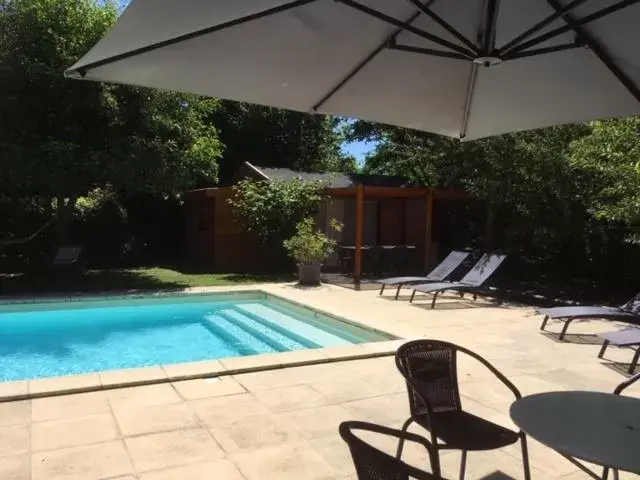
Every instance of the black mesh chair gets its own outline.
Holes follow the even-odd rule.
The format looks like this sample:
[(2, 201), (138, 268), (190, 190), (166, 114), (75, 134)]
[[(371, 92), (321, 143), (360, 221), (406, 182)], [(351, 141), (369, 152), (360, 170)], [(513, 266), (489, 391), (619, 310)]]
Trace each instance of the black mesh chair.
[[(640, 373), (639, 373), (631, 377), (621, 383), (615, 388), (613, 393), (616, 395), (620, 395), (625, 389), (636, 382), (640, 380)], [(603, 470), (602, 480), (607, 480), (610, 468), (605, 467)], [(619, 473), (617, 469), (613, 469), (613, 476), (614, 480), (619, 480)]]
[(427, 480), (441, 480), (441, 478), (411, 466), (392, 456), (375, 448), (357, 436), (354, 432), (358, 430), (394, 437), (398, 439), (413, 441), (425, 447), (429, 458), (432, 458), (432, 446), (426, 439), (415, 434), (360, 421), (348, 421), (340, 424), (339, 432), (344, 441), (348, 444), (357, 474), (358, 480), (406, 480), (410, 479)]
[[(410, 424), (415, 422), (430, 432), (434, 453), (432, 460), (432, 468), (435, 475), (441, 476), (438, 451), (445, 449), (456, 449), (462, 452), (460, 479), (464, 479), (467, 452), (498, 449), (521, 441), (525, 480), (530, 480), (530, 472), (525, 433), (511, 430), (476, 416), (463, 410), (461, 401), (457, 375), (457, 356), (458, 352), (468, 355), (486, 366), (514, 395), (516, 399), (522, 398), (520, 392), (509, 380), (487, 361), (477, 354), (464, 348), (451, 343), (434, 340), (417, 340), (402, 345), (396, 352), (396, 364), (407, 383), (411, 416), (402, 427), (402, 431), (406, 431)], [(398, 456), (402, 453), (403, 441), (399, 441)]]

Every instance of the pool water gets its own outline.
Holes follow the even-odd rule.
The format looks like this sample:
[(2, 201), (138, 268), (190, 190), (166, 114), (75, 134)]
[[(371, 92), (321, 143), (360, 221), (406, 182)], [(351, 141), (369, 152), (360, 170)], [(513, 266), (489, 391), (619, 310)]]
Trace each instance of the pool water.
[(213, 295), (70, 302), (58, 302), (46, 304), (0, 305), (0, 381), (27, 379), (86, 373), (116, 369), (169, 364), (237, 356), (243, 356), (387, 340), (391, 337), (359, 327), (309, 309), (263, 294), (247, 295)]

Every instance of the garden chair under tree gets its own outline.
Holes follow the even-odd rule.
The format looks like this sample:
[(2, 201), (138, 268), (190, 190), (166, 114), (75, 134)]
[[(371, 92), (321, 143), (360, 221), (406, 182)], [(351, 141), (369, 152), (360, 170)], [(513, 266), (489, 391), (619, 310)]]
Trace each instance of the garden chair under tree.
[[(400, 346), (396, 354), (396, 365), (406, 381), (408, 390), (411, 417), (403, 424), (402, 431), (406, 431), (411, 424), (415, 422), (430, 432), (432, 445), (435, 449), (432, 458), (432, 468), (435, 475), (440, 476), (441, 472), (438, 454), (440, 450), (450, 449), (461, 450), (462, 454), (460, 473), (460, 480), (464, 479), (467, 453), (471, 451), (482, 451), (498, 449), (520, 441), (521, 445), (525, 480), (531, 480), (526, 438), (523, 431), (514, 431), (481, 418), (462, 409), (457, 373), (457, 357), (459, 352), (468, 355), (482, 364), (496, 376), (514, 395), (516, 399), (522, 398), (519, 390), (501, 373), (492, 365), (476, 353), (452, 343), (434, 340), (415, 340)], [(398, 448), (398, 457), (402, 453), (403, 443), (401, 438)]]
[(348, 444), (354, 464), (358, 480), (406, 480), (410, 479), (427, 480), (439, 480), (440, 477), (416, 468), (403, 462), (400, 458), (396, 458), (374, 447), (357, 436), (354, 432), (359, 431), (389, 436), (399, 439), (412, 441), (425, 447), (429, 458), (432, 458), (433, 447), (424, 437), (408, 432), (402, 432), (398, 430), (370, 423), (357, 421), (348, 421), (340, 424), (339, 432), (344, 441)]

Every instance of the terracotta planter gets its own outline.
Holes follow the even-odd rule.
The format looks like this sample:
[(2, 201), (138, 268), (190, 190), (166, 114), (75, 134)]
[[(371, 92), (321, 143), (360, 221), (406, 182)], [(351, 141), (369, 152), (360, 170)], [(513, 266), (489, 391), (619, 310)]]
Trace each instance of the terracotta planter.
[(304, 285), (319, 285), (321, 282), (321, 266), (320, 262), (315, 264), (298, 264), (299, 280), (299, 284)]

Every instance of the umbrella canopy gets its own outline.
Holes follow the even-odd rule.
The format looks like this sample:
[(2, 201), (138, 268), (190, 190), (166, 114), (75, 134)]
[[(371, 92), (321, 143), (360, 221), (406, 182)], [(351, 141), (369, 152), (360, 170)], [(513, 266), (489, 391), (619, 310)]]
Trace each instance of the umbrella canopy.
[(475, 139), (507, 132), (640, 113), (640, 0), (294, 0), (133, 0), (109, 34), (65, 73), (69, 77), (161, 88), (296, 110), (354, 117), (462, 138)]

